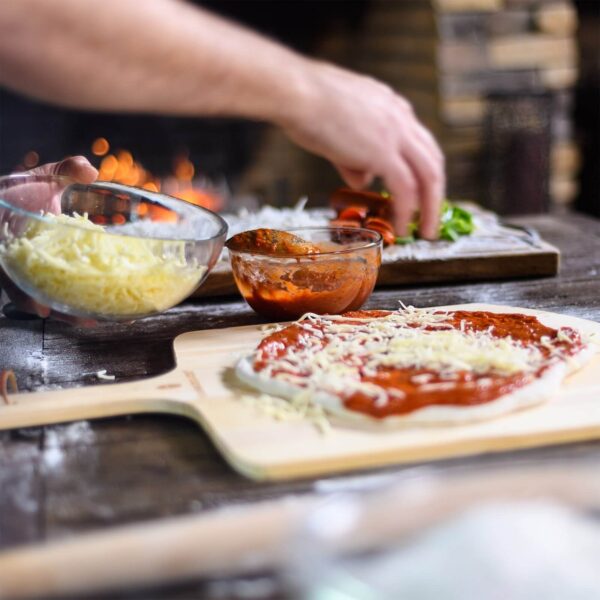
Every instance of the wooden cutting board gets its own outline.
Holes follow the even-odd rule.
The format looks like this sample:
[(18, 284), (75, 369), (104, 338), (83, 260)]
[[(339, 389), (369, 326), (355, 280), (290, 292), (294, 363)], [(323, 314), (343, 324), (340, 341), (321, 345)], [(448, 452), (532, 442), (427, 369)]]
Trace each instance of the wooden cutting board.
[[(252, 350), (263, 334), (257, 326), (190, 332), (177, 337), (174, 343), (177, 367), (168, 374), (131, 383), (101, 385), (75, 389), (35, 392), (10, 396), (13, 404), (0, 407), (0, 429), (5, 429), (144, 412), (173, 413), (198, 421), (234, 469), (253, 479), (284, 479), (489, 452), (569, 442), (600, 437), (600, 353), (583, 369), (569, 378), (551, 401), (541, 406), (482, 423), (460, 426), (392, 429), (362, 428), (333, 421), (332, 431), (324, 434), (306, 421), (277, 421), (258, 412), (256, 408), (241, 401), (241, 397), (249, 393), (236, 382), (233, 369), (238, 357)], [(600, 324), (572, 317), (524, 309), (482, 304), (467, 304), (443, 308), (527, 313), (535, 315), (551, 327), (572, 326), (585, 332), (600, 334)]]
[[(416, 259), (391, 262), (382, 264), (377, 279), (376, 287), (434, 283), (453, 281), (485, 281), (531, 277), (555, 276), (558, 272), (560, 263), (560, 253), (558, 249), (545, 241), (539, 240), (536, 245), (517, 251), (495, 251), (491, 248), (477, 252), (463, 253), (440, 259)], [(203, 284), (193, 293), (192, 297), (213, 297), (239, 295), (229, 264), (222, 264), (212, 270)]]
[[(437, 283), (448, 281), (473, 281), (511, 279), (525, 277), (555, 276), (558, 272), (560, 264), (560, 253), (557, 248), (541, 239), (534, 230), (505, 225), (498, 228), (495, 235), (480, 241), (475, 245), (461, 243), (453, 253), (426, 256), (423, 252), (408, 258), (385, 259), (385, 254), (391, 252), (390, 248), (384, 249), (384, 261), (380, 269), (376, 286), (381, 287), (416, 284)], [(196, 297), (209, 297), (239, 295), (233, 276), (229, 262), (219, 262), (210, 273), (205, 281), (191, 296)], [(474, 205), (467, 205), (472, 213), (491, 214)], [(508, 247), (509, 241), (513, 242), (512, 247)]]

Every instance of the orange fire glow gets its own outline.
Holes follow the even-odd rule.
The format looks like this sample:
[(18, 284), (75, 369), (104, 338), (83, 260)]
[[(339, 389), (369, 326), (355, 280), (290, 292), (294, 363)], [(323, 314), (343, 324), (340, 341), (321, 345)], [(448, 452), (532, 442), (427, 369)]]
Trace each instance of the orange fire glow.
[[(196, 168), (187, 155), (182, 154), (175, 158), (171, 175), (163, 179), (158, 178), (136, 161), (130, 151), (121, 149), (111, 151), (111, 146), (108, 140), (102, 136), (92, 141), (91, 150), (92, 154), (100, 158), (98, 180), (116, 182), (138, 187), (154, 192), (162, 192), (200, 206), (216, 211), (222, 209), (224, 204), (223, 196), (206, 186), (196, 175)], [(40, 161), (39, 153), (32, 150), (25, 154), (22, 163), (16, 170), (29, 169), (35, 167)]]
[(194, 179), (196, 171), (193, 164), (186, 155), (180, 155), (174, 160), (173, 175), (162, 180), (155, 176), (134, 159), (132, 153), (126, 150), (120, 150), (109, 154), (110, 144), (105, 138), (97, 138), (92, 145), (92, 152), (99, 156), (103, 156), (99, 166), (99, 180), (112, 181), (143, 188), (147, 190), (157, 192), (162, 191), (168, 194), (215, 211), (223, 208), (223, 198), (211, 190), (210, 191), (198, 184)]
[(92, 144), (91, 149), (93, 154), (97, 156), (103, 156), (107, 154), (110, 148), (109, 142), (105, 138), (101, 137), (95, 140)]

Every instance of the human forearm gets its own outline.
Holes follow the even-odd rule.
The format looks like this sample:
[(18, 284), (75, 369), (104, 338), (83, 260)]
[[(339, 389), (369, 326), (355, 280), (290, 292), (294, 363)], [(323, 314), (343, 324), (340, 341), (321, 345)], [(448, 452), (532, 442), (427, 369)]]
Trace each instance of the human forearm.
[(105, 0), (101, 3), (88, 0), (62, 0), (56, 3), (45, 0), (20, 0), (0, 9), (0, 82), (21, 92), (59, 104), (90, 109), (147, 112), (187, 115), (227, 115), (278, 122), (287, 120), (292, 98), (303, 93), (305, 67), (308, 61), (285, 48), (242, 28), (177, 0)]
[(404, 235), (415, 210), (421, 209), (421, 232), (424, 237), (437, 236), (439, 206), (444, 192), (444, 159), (432, 135), (420, 124), (407, 101), (383, 83), (330, 65), (306, 58), (264, 38), (178, 0), (52, 0), (17, 0), (0, 4), (0, 83), (32, 96), (65, 105), (91, 109), (144, 112), (194, 116), (234, 116), (267, 121), (282, 127), (289, 137), (299, 145), (331, 161), (345, 181), (354, 188), (365, 187), (375, 175), (382, 177), (393, 197), (393, 218), (397, 234)]

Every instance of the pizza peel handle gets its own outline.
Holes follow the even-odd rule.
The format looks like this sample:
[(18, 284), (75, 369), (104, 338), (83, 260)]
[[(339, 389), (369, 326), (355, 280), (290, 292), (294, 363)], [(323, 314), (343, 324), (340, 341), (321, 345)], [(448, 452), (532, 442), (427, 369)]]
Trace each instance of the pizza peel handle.
[[(242, 349), (252, 348), (260, 336), (260, 329), (255, 325), (235, 328), (231, 330), (209, 330), (188, 332), (180, 335), (174, 340), (173, 347), (177, 367), (172, 371), (160, 376), (131, 382), (16, 394), (8, 394), (9, 404), (5, 404), (0, 395), (0, 430), (22, 427), (37, 426), (83, 419), (90, 419), (138, 413), (153, 412), (182, 415), (202, 423), (198, 402), (206, 394), (199, 380), (216, 371), (212, 363), (213, 356), (226, 356), (228, 360)], [(233, 331), (231, 335), (224, 335), (223, 331)]]
[(197, 396), (197, 392), (181, 370), (176, 369), (166, 374), (158, 377), (132, 382), (56, 390), (14, 394), (8, 394), (9, 404), (5, 404), (0, 397), (0, 430), (23, 427), (36, 426), (83, 419), (90, 419), (144, 412), (157, 412), (179, 414), (193, 416), (194, 410), (190, 404)]

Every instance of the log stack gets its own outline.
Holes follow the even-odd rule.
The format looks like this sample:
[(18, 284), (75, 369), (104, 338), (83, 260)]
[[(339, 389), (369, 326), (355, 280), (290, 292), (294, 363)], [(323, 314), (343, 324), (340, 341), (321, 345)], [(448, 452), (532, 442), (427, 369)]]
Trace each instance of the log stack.
[(571, 203), (576, 193), (576, 180), (579, 158), (573, 139), (571, 112), (574, 86), (577, 78), (576, 13), (574, 6), (568, 0), (414, 0), (394, 1), (376, 0), (371, 3), (356, 51), (356, 67), (387, 82), (410, 100), (419, 116), (436, 135), (446, 153), (449, 195), (453, 197), (469, 197), (504, 213), (543, 211), (553, 206)]

